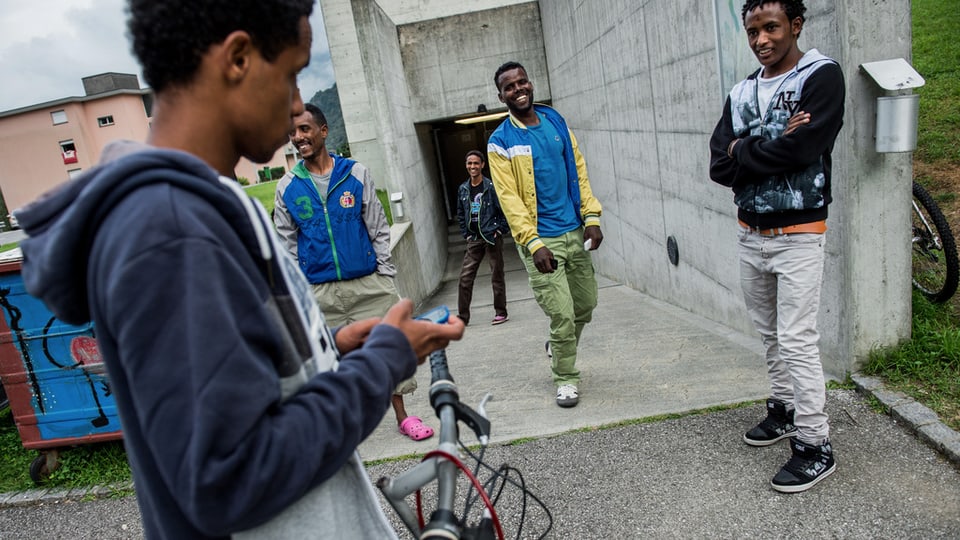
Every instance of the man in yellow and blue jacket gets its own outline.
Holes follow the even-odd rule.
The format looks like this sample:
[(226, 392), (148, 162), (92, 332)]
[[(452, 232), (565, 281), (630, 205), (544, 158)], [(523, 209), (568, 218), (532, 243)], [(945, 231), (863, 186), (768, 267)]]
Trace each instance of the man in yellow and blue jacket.
[(515, 62), (508, 62), (499, 67), (494, 78), (500, 101), (506, 105), (510, 114), (488, 139), (488, 162), (495, 190), (529, 276), (529, 281), (538, 303), (550, 320), (550, 338), (544, 346), (552, 364), (553, 379), (557, 389), (556, 402), (561, 407), (575, 407), (579, 400), (580, 373), (575, 366), (579, 341), (584, 325), (590, 321), (597, 302), (597, 284), (589, 251), (597, 249), (604, 239), (598, 221), (603, 209), (591, 190), (585, 162), (575, 137), (560, 114), (552, 108), (533, 104), (533, 87), (523, 66)]

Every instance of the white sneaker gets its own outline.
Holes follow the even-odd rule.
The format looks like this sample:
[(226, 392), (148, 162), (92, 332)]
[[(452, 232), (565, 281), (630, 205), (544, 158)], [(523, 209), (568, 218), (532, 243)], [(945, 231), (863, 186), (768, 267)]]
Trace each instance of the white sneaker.
[(577, 406), (579, 399), (579, 395), (577, 386), (569, 384), (558, 386), (556, 400), (558, 406), (566, 408)]

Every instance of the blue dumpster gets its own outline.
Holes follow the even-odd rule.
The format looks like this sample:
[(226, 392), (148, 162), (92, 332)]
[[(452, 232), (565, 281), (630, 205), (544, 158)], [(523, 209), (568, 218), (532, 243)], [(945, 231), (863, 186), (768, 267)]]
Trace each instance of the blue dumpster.
[(69, 325), (57, 319), (41, 301), (31, 296), (25, 291), (21, 274), (21, 260), (0, 262), (0, 363), (0, 376), (23, 447), (42, 451), (31, 467), (31, 477), (38, 482), (58, 465), (56, 448), (123, 438), (119, 420), (107, 377), (97, 346), (92, 323), (80, 326)]

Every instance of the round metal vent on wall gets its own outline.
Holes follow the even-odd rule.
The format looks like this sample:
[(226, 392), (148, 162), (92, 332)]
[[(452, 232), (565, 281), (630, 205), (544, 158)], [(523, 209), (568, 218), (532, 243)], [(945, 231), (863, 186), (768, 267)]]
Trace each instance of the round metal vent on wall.
[(674, 266), (677, 266), (679, 258), (678, 245), (676, 239), (672, 236), (668, 236), (667, 241), (667, 252), (669, 260)]

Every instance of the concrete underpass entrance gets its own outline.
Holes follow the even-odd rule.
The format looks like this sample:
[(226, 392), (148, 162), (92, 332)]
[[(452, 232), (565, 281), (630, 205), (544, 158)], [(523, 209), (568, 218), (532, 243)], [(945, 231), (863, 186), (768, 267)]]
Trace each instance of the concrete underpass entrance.
[[(451, 120), (431, 124), (437, 164), (444, 201), (447, 220), (452, 223), (456, 221), (456, 205), (457, 189), (468, 177), (465, 166), (465, 154), (471, 150), (478, 150), (486, 156), (487, 140), (503, 119), (467, 124), (459, 124)], [(482, 173), (489, 178), (489, 169), (485, 166)]]

